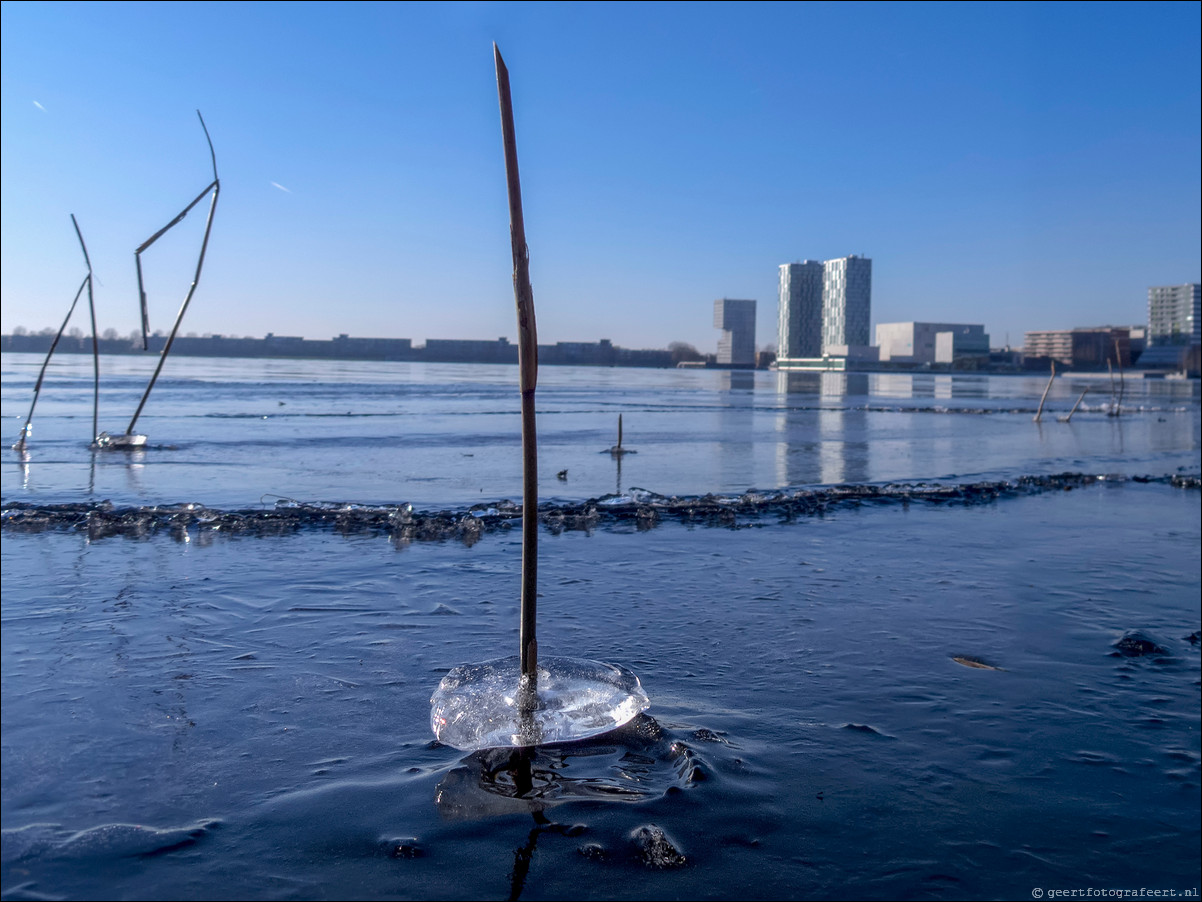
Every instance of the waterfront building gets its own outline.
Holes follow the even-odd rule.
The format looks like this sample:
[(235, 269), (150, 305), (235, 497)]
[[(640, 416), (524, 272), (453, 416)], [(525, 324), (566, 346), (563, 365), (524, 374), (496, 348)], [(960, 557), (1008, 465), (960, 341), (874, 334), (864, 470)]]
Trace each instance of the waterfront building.
[(618, 351), (609, 339), (602, 339), (598, 342), (558, 342), (553, 345), (538, 345), (538, 360), (541, 365), (571, 365), (612, 366), (616, 365)]
[(1072, 330), (1036, 330), (1025, 332), (1023, 354), (1026, 359), (1048, 360), (1058, 362), (1066, 366), (1072, 366)]
[(755, 334), (756, 300), (722, 298), (714, 301), (714, 327), (723, 330), (718, 344), (717, 361), (718, 365), (745, 366), (754, 366), (756, 361), (755, 350)]
[(822, 355), (823, 288), (824, 263), (807, 260), (800, 263), (783, 264), (779, 268), (779, 293), (778, 358), (816, 358)]
[(1024, 354), (1029, 366), (1039, 361), (1052, 360), (1065, 366), (1084, 369), (1104, 369), (1108, 363), (1124, 367), (1129, 367), (1132, 363), (1130, 329), (1125, 327), (1103, 326), (1066, 330), (1033, 331), (1025, 333)]
[(871, 294), (871, 259), (852, 255), (847, 257), (824, 262), (823, 294), (822, 345), (824, 354), (836, 345), (866, 346), (870, 344)]
[(1202, 346), (1202, 315), (1202, 286), (1198, 282), (1172, 286), (1156, 286), (1148, 288), (1148, 319), (1145, 351), (1140, 360), (1140, 366), (1163, 367), (1180, 367), (1192, 349)]
[(1202, 344), (1202, 315), (1202, 286), (1198, 282), (1180, 285), (1153, 287), (1148, 288), (1148, 345), (1152, 347), (1168, 345), (1184, 346)]
[(518, 359), (518, 349), (516, 345), (511, 345), (506, 337), (501, 337), (496, 340), (426, 339), (423, 358), (432, 362), (465, 362), (516, 363)]
[(875, 349), (870, 347), (871, 291), (871, 262), (869, 258), (852, 255), (823, 262), (808, 261), (780, 266), (779, 322), (777, 367), (783, 369), (845, 369), (848, 365), (859, 366), (875, 362)]
[(988, 357), (990, 351), (989, 338), (982, 325), (969, 324), (906, 322), (878, 324), (875, 331), (876, 344), (879, 348), (880, 361), (912, 364), (953, 363), (957, 360)]

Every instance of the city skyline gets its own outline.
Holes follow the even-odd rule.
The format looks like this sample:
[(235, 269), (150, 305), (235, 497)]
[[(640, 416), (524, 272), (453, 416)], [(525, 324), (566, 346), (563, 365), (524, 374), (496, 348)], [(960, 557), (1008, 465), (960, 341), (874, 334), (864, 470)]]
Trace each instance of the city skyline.
[[(68, 216), (76, 213), (95, 267), (99, 326), (127, 334), (138, 324), (133, 249), (168, 221), (212, 176), (195, 110), (200, 108), (211, 131), (224, 187), (202, 280), (182, 329), (202, 334), (441, 335), (487, 339), (514, 335), (507, 212), (490, 52), (495, 39), (510, 62), (540, 342), (609, 339), (625, 347), (660, 347), (681, 340), (708, 352), (717, 345), (707, 308), (716, 296), (759, 300), (757, 348), (776, 343), (776, 276), (780, 261), (861, 253), (874, 258), (873, 321), (981, 322), (999, 346), (1033, 329), (1144, 319), (1148, 286), (1195, 282), (1200, 273), (1199, 9), (1196, 4), (703, 4), (686, 8), (656, 4), (539, 5), (523, 4), (98, 4), (5, 2), (3, 8), (1, 332), (57, 326), (85, 269)], [(192, 274), (204, 214), (196, 211), (145, 255), (152, 328), (169, 328)], [(798, 33), (855, 35), (797, 54)]]

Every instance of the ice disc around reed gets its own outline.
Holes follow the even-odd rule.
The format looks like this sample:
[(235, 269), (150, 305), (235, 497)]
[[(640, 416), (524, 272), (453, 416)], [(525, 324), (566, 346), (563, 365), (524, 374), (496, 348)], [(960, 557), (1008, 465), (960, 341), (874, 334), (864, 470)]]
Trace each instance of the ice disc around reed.
[(586, 739), (620, 727), (650, 706), (650, 701), (635, 674), (624, 667), (594, 661), (560, 657), (541, 658), (533, 686), (521, 677), (519, 656), (515, 656), (456, 667), (445, 676), (431, 698), (431, 727), (438, 741), (462, 751), (507, 747), (527, 747)]

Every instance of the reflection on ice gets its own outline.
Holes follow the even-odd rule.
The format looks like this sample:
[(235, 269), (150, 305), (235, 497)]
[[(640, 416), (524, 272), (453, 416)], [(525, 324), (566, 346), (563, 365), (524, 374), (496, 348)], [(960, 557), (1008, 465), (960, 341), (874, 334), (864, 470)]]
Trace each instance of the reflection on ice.
[(636, 675), (624, 667), (579, 659), (548, 657), (540, 659), (535, 686), (522, 680), (518, 655), (454, 668), (444, 677), (431, 699), (431, 727), (439, 742), (461, 750), (472, 751), (489, 748), (526, 747), (579, 740), (605, 733), (625, 724), (651, 704)]
[(578, 742), (524, 749), (498, 748), (475, 751), (463, 758), (439, 783), (434, 800), (441, 816), (449, 820), (476, 819), (514, 813), (543, 812), (565, 802), (639, 803), (665, 794), (674, 788), (683, 789), (704, 778), (697, 754), (686, 742), (673, 738), (651, 716), (640, 714), (626, 724), (601, 736)]

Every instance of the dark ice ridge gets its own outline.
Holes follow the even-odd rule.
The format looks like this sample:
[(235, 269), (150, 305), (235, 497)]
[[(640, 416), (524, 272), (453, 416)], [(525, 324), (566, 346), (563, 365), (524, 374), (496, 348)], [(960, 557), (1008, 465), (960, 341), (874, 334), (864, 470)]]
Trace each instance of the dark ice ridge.
[[(388, 535), (396, 542), (460, 540), (470, 545), (486, 534), (519, 526), (522, 505), (506, 500), (458, 510), (415, 511), (411, 504), (381, 505), (329, 502), (301, 502), (285, 498), (269, 508), (221, 510), (194, 503), (117, 508), (109, 501), (35, 505), (18, 501), (0, 504), (0, 527), (11, 532), (79, 531), (94, 539), (110, 536), (140, 537), (162, 532), (184, 541), (191, 530), (210, 535), (273, 536), (314, 529), (331, 530), (350, 535)], [(747, 492), (739, 495), (665, 496), (640, 488), (579, 502), (539, 504), (539, 522), (554, 535), (566, 530), (588, 531), (601, 526), (629, 524), (642, 531), (663, 522), (735, 528), (821, 516), (828, 512), (868, 505), (975, 505), (1006, 498), (1120, 482), (1168, 484), (1185, 490), (1202, 488), (1199, 475), (1131, 476), (1070, 473), (1021, 476), (1014, 479), (954, 484), (931, 483), (850, 484), (811, 488)]]

